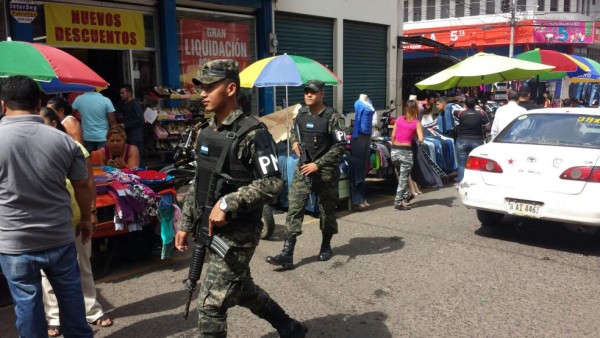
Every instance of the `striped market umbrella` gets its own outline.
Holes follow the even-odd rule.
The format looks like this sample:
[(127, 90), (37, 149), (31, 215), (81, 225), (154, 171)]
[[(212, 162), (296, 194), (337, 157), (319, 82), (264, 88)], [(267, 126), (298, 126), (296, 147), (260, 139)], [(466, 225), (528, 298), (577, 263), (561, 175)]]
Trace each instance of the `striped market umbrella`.
[(574, 83), (587, 82), (600, 82), (600, 63), (588, 58), (576, 55), (568, 55), (572, 58), (578, 61), (588, 67), (590, 71), (586, 71), (580, 67), (575, 71), (571, 72), (555, 72), (544, 74), (544, 80), (559, 80), (565, 77), (569, 77), (570, 82)]
[(300, 86), (310, 80), (321, 80), (327, 85), (335, 85), (342, 84), (342, 80), (336, 75), (317, 61), (301, 56), (283, 54), (278, 56), (270, 57), (256, 61), (241, 72), (240, 77), (241, 86), (249, 88), (254, 87), (289, 86)]
[(587, 65), (569, 55), (553, 50), (536, 49), (513, 56), (517, 59), (553, 66), (555, 67), (552, 71), (546, 74), (539, 74), (539, 80), (544, 81), (556, 79), (559, 79), (565, 76), (567, 72), (587, 72), (591, 69)]
[[(286, 100), (286, 104), (288, 101), (288, 86), (300, 86), (306, 83), (310, 80), (318, 80), (322, 81), (327, 85), (335, 85), (342, 84), (342, 80), (327, 68), (318, 62), (309, 58), (293, 55), (284, 54), (277, 56), (269, 57), (255, 62), (240, 72), (240, 83), (241, 87), (251, 88), (255, 86), (260, 87), (285, 86)], [(286, 114), (286, 130), (289, 130), (289, 114)], [(289, 137), (288, 139), (288, 158), (289, 156)]]
[(6, 77), (16, 75), (28, 76), (38, 82), (42, 90), (48, 94), (64, 92), (84, 92), (107, 88), (108, 83), (81, 61), (69, 54), (59, 49), (47, 45), (17, 41), (1, 41), (0, 46), (0, 77)]

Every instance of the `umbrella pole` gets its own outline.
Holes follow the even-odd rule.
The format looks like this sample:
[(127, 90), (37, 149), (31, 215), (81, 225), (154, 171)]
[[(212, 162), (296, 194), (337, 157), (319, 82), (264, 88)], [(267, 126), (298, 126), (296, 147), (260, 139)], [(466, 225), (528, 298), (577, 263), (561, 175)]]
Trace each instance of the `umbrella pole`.
[[(286, 122), (287, 142), (287, 158), (289, 158), (290, 152), (290, 143), (289, 139), (290, 135), (289, 120), (289, 113), (290, 112), (286, 113)], [(288, 101), (288, 86), (285, 86), (286, 99), (284, 108), (286, 108), (289, 106)]]
[(536, 78), (536, 84), (537, 82), (536, 91), (536, 96), (535, 100), (537, 100), (537, 99), (540, 95), (540, 86), (539, 75), (537, 75)]

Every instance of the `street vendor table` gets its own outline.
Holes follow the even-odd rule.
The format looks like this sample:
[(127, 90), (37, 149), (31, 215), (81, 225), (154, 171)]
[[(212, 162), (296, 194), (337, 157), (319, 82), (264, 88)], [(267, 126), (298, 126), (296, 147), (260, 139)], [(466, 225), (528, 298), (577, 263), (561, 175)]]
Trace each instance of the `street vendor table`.
[[(126, 255), (129, 259), (134, 261), (149, 254), (155, 245), (154, 241), (157, 229), (160, 229), (160, 222), (158, 216), (151, 216), (148, 222), (142, 226), (142, 230), (130, 232), (127, 225), (123, 226), (123, 229), (117, 230), (114, 223), (115, 209), (115, 201), (111, 195), (107, 192), (107, 186), (111, 183), (107, 180), (101, 179), (102, 175), (100, 168), (96, 166), (94, 172), (97, 190), (96, 204), (98, 221), (98, 225), (92, 236), (93, 253), (96, 254), (103, 252), (107, 253), (108, 257), (100, 273), (95, 277), (98, 278), (105, 275), (116, 253), (120, 250), (125, 250)], [(176, 192), (172, 181), (166, 181), (157, 185), (147, 184), (154, 191), (159, 195), (163, 196), (167, 194), (171, 194), (175, 196)], [(139, 232), (139, 236), (132, 236)]]

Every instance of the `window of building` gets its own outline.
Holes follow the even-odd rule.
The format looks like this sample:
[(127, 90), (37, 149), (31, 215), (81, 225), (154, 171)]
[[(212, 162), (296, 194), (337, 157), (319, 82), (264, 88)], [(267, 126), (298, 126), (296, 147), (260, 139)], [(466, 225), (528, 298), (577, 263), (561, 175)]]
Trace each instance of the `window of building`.
[(526, 5), (526, 0), (518, 0), (517, 5), (516, 11), (525, 11), (527, 10)]
[(486, 14), (495, 14), (495, 9), (496, 1), (494, 0), (486, 0)]
[(426, 16), (427, 20), (431, 20), (435, 19), (435, 0), (427, 0), (427, 7)]
[(568, 12), (572, 11), (570, 9), (571, 4), (570, 0), (564, 0), (564, 12)]
[(465, 5), (464, 1), (466, 0), (458, 0), (455, 5), (455, 17), (464, 17), (465, 15)]
[(404, 3), (404, 18), (403, 22), (408, 22), (409, 14), (408, 0), (405, 0)]
[(538, 0), (537, 12), (538, 11), (545, 11), (545, 0)]
[(551, 0), (550, 3), (550, 11), (553, 12), (557, 12), (558, 10), (558, 0)]
[(440, 17), (443, 18), (449, 18), (450, 12), (450, 0), (442, 0), (441, 3), (441, 10)]
[(504, 13), (508, 13), (510, 12), (511, 4), (510, 0), (502, 0), (501, 3), (501, 11)]
[(422, 4), (421, 0), (414, 0), (413, 11), (413, 21), (421, 21), (422, 17)]
[[(256, 60), (256, 37), (254, 17), (247, 15), (190, 9), (177, 10), (179, 50), (179, 61), (181, 85), (186, 88), (192, 87), (192, 79), (198, 72), (200, 66), (210, 60), (227, 58), (236, 60), (239, 65), (239, 69), (243, 70)], [(257, 89), (242, 88), (241, 93), (249, 99), (252, 111), (258, 111)]]
[(471, 0), (470, 11), (469, 10), (470, 16), (476, 16), (480, 15), (480, 0)]

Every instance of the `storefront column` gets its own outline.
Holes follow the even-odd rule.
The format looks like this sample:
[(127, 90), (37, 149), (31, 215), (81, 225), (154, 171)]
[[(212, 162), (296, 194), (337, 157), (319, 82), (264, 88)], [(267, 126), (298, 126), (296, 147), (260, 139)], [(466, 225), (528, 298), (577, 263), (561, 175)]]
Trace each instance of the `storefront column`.
[(167, 86), (173, 88), (180, 88), (179, 69), (179, 60), (177, 31), (176, 0), (160, 0), (159, 5), (159, 16), (161, 32), (160, 44), (162, 51), (161, 63), (162, 73), (162, 83)]
[(20, 41), (33, 42), (33, 25), (30, 23), (18, 23), (11, 15), (10, 20), (10, 33), (6, 35), (10, 37), (14, 41)]
[[(257, 16), (257, 55), (258, 59), (262, 59), (271, 56), (269, 52), (270, 42), (269, 35), (272, 31), (273, 23), (274, 17), (273, 19), (272, 0), (264, 0), (262, 6), (258, 11)], [(259, 88), (259, 116), (270, 114), (275, 111), (274, 100), (274, 87)]]

